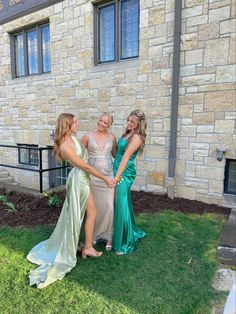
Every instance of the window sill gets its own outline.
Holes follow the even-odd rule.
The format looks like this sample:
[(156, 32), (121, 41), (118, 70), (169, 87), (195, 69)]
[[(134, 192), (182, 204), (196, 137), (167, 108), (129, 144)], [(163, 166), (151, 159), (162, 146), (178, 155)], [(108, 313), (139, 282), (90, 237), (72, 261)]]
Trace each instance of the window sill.
[(39, 81), (46, 78), (50, 78), (52, 73), (53, 72), (46, 72), (48, 73), (36, 74), (25, 76), (17, 77), (13, 78), (12, 76), (11, 81), (13, 82), (17, 82), (17, 84), (20, 80), (24, 82), (33, 81)]
[(223, 205), (228, 207), (235, 208), (236, 208), (236, 195), (234, 194), (232, 194), (224, 193), (223, 198)]
[(28, 168), (38, 170), (39, 168), (39, 166), (27, 164), (18, 163), (18, 166), (22, 168)]
[(133, 67), (137, 67), (139, 63), (138, 57), (133, 59), (129, 59), (123, 60), (116, 62), (111, 62), (103, 63), (95, 65), (94, 66), (91, 71), (92, 73), (108, 71), (110, 70), (110, 71), (118, 69), (123, 69)]

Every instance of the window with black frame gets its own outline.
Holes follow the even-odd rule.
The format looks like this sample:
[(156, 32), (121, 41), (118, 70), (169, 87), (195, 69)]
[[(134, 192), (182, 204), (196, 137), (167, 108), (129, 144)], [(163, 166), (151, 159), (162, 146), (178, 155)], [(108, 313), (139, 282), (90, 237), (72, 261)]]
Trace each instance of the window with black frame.
[(94, 10), (94, 54), (95, 64), (117, 61), (139, 57), (139, 15), (140, 11), (139, 4), (139, 0), (116, 0), (114, 1), (103, 1), (95, 5)]
[(32, 26), (10, 34), (11, 38), (11, 52), (12, 70), (12, 74), (13, 78), (46, 73), (51, 72), (50, 40), (50, 31), (48, 21), (47, 23), (39, 24)]
[[(35, 166), (38, 166), (39, 164), (39, 154), (37, 149), (33, 149), (32, 147), (38, 147), (38, 145), (20, 144), (16, 144), (19, 146), (18, 151), (18, 158), (19, 164)], [(31, 147), (29, 148), (20, 148), (22, 146), (27, 147)]]
[[(58, 169), (56, 171), (56, 186), (58, 186), (65, 185), (70, 171), (71, 171), (71, 167), (66, 167), (68, 168)], [(57, 166), (69, 166), (68, 162), (66, 161), (57, 161)]]
[(230, 194), (236, 194), (236, 160), (228, 159), (226, 159), (225, 171), (224, 188), (224, 192)]

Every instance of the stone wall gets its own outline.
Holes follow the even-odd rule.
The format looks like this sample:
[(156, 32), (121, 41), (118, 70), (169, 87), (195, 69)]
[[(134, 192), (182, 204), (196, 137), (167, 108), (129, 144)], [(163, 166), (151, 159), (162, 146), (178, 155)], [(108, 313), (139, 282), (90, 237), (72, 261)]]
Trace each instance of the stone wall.
[[(41, 145), (51, 144), (49, 134), (55, 123), (56, 118), (62, 111), (71, 112), (79, 115), (80, 127), (79, 137), (85, 131), (94, 129), (97, 117), (101, 111), (108, 111), (114, 114), (114, 122), (113, 131), (117, 137), (123, 132), (127, 116), (132, 109), (139, 108), (145, 111), (148, 119), (148, 136), (144, 154), (137, 161), (137, 177), (133, 188), (160, 193), (166, 192), (166, 178), (167, 174), (170, 126), (172, 70), (174, 26), (174, 0), (140, 0), (140, 53), (137, 59), (94, 66), (93, 57), (93, 3), (87, 0), (66, 0), (50, 7), (0, 26), (0, 126), (1, 143), (33, 143)], [(221, 162), (216, 161), (215, 150), (220, 144), (229, 147), (226, 158), (235, 158), (235, 149), (236, 145), (235, 128), (235, 1), (227, 0), (220, 1), (186, 0), (183, 3), (182, 20), (181, 57), (178, 122), (177, 159), (176, 172), (176, 196), (220, 204), (223, 202), (223, 184), (225, 160)], [(13, 79), (11, 75), (9, 51), (10, 45), (8, 32), (46, 18), (50, 19), (52, 70), (50, 74)]]
[(216, 158), (216, 148), (226, 147), (230, 149), (224, 157), (235, 159), (236, 140), (235, 133), (235, 114), (236, 110), (235, 87), (235, 33), (236, 29), (235, 18), (235, 1), (200, 1), (186, 0), (183, 13), (181, 57), (181, 70), (180, 87), (183, 93), (180, 97), (177, 175), (177, 195), (207, 202), (222, 203), (225, 160), (218, 162)]

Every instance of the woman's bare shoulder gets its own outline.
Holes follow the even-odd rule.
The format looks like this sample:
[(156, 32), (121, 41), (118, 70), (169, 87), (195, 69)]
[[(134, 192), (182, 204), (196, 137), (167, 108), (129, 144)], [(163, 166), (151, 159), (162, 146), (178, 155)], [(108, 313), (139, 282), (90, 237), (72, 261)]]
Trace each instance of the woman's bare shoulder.
[(133, 134), (131, 138), (131, 142), (134, 142), (132, 141), (137, 142), (142, 142), (141, 136), (139, 134), (135, 133), (136, 134)]
[(61, 144), (60, 149), (61, 154), (64, 154), (73, 149), (73, 151), (75, 147), (74, 140), (73, 142), (72, 138), (68, 137), (70, 138), (68, 138)]
[(128, 148), (137, 149), (139, 149), (140, 145), (141, 147), (142, 141), (141, 136), (138, 134), (133, 134), (128, 145)]

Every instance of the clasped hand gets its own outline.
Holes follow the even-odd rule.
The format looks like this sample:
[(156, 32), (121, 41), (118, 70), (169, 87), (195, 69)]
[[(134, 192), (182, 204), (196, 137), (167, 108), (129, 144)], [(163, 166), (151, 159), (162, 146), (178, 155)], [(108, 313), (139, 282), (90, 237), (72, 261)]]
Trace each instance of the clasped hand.
[(114, 179), (106, 178), (106, 183), (108, 187), (112, 188), (116, 186), (116, 181)]

